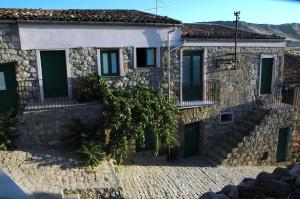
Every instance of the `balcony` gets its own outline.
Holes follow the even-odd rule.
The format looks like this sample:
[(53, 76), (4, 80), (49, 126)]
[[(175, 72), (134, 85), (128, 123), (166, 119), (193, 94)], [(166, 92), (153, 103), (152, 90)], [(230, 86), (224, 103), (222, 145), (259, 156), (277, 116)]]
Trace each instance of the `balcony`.
[(74, 91), (78, 85), (80, 78), (68, 78), (61, 81), (54, 80), (56, 81), (44, 81), (44, 79), (27, 80), (19, 81), (17, 82), (18, 104), (18, 108), (20, 112), (25, 111), (45, 109), (66, 107), (70, 106), (88, 104), (97, 103), (95, 102), (81, 103), (75, 100), (72, 95)]
[(206, 106), (210, 106), (215, 105), (219, 103), (220, 95), (220, 82), (215, 80), (216, 81), (202, 81), (192, 85), (190, 84), (182, 84), (181, 93), (181, 99), (179, 104), (177, 104), (178, 108), (182, 109), (186, 108), (190, 108)]

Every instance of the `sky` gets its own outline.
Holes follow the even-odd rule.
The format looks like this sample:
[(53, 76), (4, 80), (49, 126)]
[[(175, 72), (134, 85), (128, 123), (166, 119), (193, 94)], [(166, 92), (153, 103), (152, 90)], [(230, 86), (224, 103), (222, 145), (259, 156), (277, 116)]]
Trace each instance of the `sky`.
[[(186, 22), (192, 22), (215, 21), (219, 20), (226, 21), (233, 21), (234, 17), (233, 12), (236, 10), (241, 12), (240, 19), (243, 21), (254, 23), (274, 24), (293, 23), (300, 23), (300, 0), (221, 0), (158, 0), (158, 7), (165, 7), (157, 10), (159, 15), (167, 16)], [(156, 4), (156, 0), (0, 0), (0, 7), (11, 8), (33, 8), (56, 9), (135, 9), (155, 13), (155, 9), (147, 10), (149, 8), (154, 8)]]

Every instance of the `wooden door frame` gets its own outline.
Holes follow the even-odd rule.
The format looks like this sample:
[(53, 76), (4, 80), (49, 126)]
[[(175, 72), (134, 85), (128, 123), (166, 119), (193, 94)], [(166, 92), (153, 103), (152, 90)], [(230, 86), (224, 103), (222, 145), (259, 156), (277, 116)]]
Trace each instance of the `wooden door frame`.
[(265, 58), (272, 58), (273, 60), (272, 70), (271, 79), (272, 77), (271, 84), (271, 95), (273, 92), (274, 86), (275, 74), (275, 70), (276, 64), (275, 64), (277, 61), (277, 54), (261, 54), (260, 57), (259, 74), (259, 88), (258, 92), (259, 96), (264, 96), (269, 94), (261, 94), (261, 84), (262, 78), (261, 80), (262, 76), (262, 60)]
[[(40, 52), (47, 51), (63, 51), (65, 52), (65, 56), (66, 68), (67, 78), (72, 78), (71, 72), (71, 68), (69, 58), (70, 60), (69, 56), (70, 50), (68, 49), (43, 49), (41, 50), (36, 50), (37, 71), (38, 73), (39, 87), (41, 100), (43, 103), (45, 99), (44, 95), (43, 82), (43, 77), (41, 60), (41, 56)], [(72, 87), (71, 82), (67, 79), (68, 95), (69, 98), (72, 98)]]

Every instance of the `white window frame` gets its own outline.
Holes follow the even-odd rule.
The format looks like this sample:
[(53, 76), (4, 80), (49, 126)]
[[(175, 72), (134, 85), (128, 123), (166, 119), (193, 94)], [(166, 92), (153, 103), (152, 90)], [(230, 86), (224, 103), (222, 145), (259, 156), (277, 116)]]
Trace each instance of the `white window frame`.
[[(234, 112), (233, 111), (230, 111), (226, 112), (221, 112), (219, 116), (219, 123), (222, 124), (229, 124), (233, 123), (234, 119)], [(232, 116), (230, 121), (227, 121), (223, 122), (221, 118), (223, 117), (221, 116), (226, 114), (230, 114)]]
[[(208, 56), (207, 47), (205, 47), (204, 50), (205, 51), (200, 51), (199, 49), (200, 54), (202, 52), (204, 53), (201, 54), (202, 58), (202, 75), (203, 81), (202, 79), (203, 85), (203, 100), (198, 102), (205, 102), (207, 97), (206, 85), (207, 75), (207, 67), (208, 62), (206, 61)], [(183, 80), (183, 52), (189, 49), (180, 49), (180, 104), (183, 105), (186, 103), (190, 102), (188, 101), (183, 101), (183, 90), (182, 86)], [(203, 106), (208, 104), (201, 104), (201, 103), (198, 105), (191, 105), (191, 107), (196, 106)]]
[(261, 80), (262, 76), (262, 59), (267, 58), (273, 58), (272, 74), (271, 89), (271, 94), (273, 91), (274, 85), (275, 73), (274, 75), (277, 59), (277, 54), (261, 54), (260, 56), (259, 73), (259, 96), (263, 96), (268, 95), (270, 94), (261, 94), (261, 84), (262, 78)]
[[(66, 68), (67, 78), (72, 78), (71, 71), (71, 67), (69, 59), (70, 50), (68, 49), (39, 49), (41, 50), (36, 50), (36, 54), (37, 70), (39, 82), (40, 94), (41, 100), (43, 103), (45, 99), (44, 95), (43, 84), (43, 80), (41, 58), (40, 52), (45, 51), (65, 51), (65, 56)], [(68, 91), (68, 97), (71, 98), (72, 96), (72, 88), (71, 81), (68, 81), (68, 79), (67, 79)]]
[[(0, 91), (6, 91), (7, 89), (5, 77), (5, 73), (4, 72), (0, 72), (0, 74), (4, 74), (3, 75), (3, 82), (2, 86), (0, 83)], [(1, 75), (1, 76), (2, 76), (2, 75)]]
[[(101, 49), (104, 50), (110, 50), (108, 49), (118, 50), (119, 54), (119, 58), (118, 56), (119, 62), (119, 76), (110, 76), (113, 77), (118, 77), (123, 76), (125, 75), (123, 60), (124, 59), (123, 50), (122, 48), (101, 48), (97, 49), (97, 73), (100, 77), (101, 75), (102, 77), (101, 64)], [(103, 76), (104, 77), (111, 77), (109, 76)]]

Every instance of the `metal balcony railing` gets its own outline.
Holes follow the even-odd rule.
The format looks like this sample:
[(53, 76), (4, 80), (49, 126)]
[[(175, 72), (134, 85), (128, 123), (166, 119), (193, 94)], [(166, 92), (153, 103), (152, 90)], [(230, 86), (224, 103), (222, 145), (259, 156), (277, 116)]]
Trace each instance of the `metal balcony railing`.
[(273, 89), (271, 94), (267, 94), (263, 96), (262, 95), (264, 105), (267, 107), (273, 108), (288, 107), (292, 107), (296, 108), (299, 106), (300, 96), (298, 91), (297, 93), (295, 89), (298, 89), (296, 88), (291, 88), (283, 86), (283, 88), (277, 88)]
[[(45, 81), (45, 79), (26, 80), (18, 81), (17, 80), (18, 103), (18, 107), (19, 111), (37, 110), (42, 109), (57, 108), (77, 105), (82, 103), (77, 102), (73, 97), (72, 93), (74, 89), (78, 85), (80, 78), (68, 78), (63, 80)], [(94, 102), (88, 102), (91, 103), (96, 103)]]
[(181, 101), (178, 105), (178, 107), (182, 108), (189, 107), (208, 106), (217, 104), (219, 103), (220, 95), (220, 82), (215, 80), (216, 81), (203, 81), (201, 82), (197, 85), (191, 85), (193, 86), (187, 85), (182, 85), (181, 97)]

